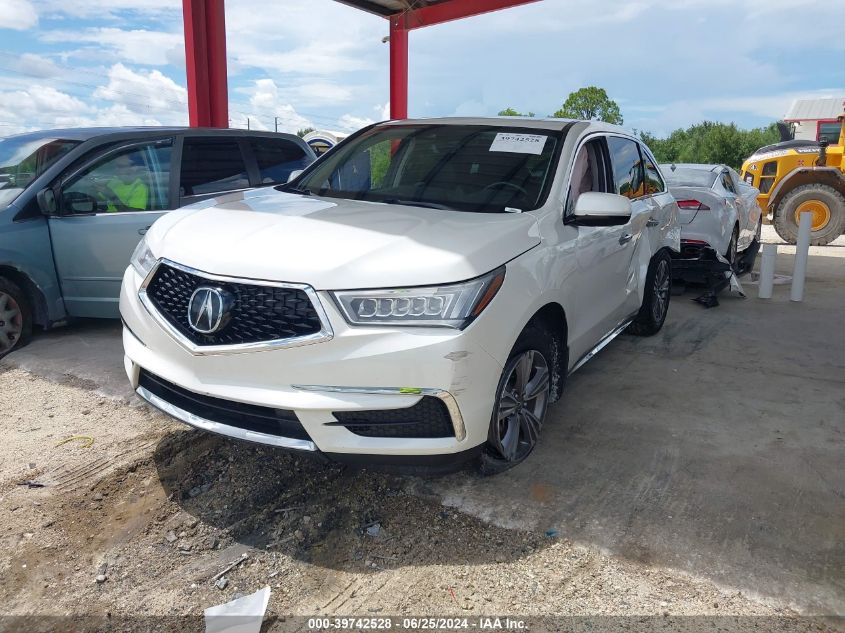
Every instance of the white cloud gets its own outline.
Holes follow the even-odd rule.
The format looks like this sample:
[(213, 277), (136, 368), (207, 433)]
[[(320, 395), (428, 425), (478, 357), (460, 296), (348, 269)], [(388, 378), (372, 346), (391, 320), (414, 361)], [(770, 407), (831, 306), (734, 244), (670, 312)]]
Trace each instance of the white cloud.
[(38, 25), (38, 15), (33, 4), (28, 0), (2, 0), (0, 3), (0, 29), (26, 30)]
[(233, 0), (227, 4), (227, 48), (235, 68), (249, 67), (262, 68), (272, 77), (281, 73), (315, 76), (343, 75), (347, 73), (374, 69), (386, 60), (387, 50), (380, 40), (387, 31), (387, 21), (329, 0), (287, 0), (282, 4), (267, 4), (266, 0)]
[(127, 30), (110, 27), (88, 28), (80, 31), (62, 30), (45, 31), (40, 37), (42, 41), (50, 43), (69, 42), (96, 45), (96, 47), (108, 49), (122, 60), (131, 63), (149, 65), (165, 65), (173, 62), (176, 52), (184, 58), (184, 41), (182, 33), (176, 33), (141, 29)]
[(632, 127), (649, 130), (658, 136), (666, 136), (676, 129), (705, 120), (729, 121), (738, 115), (758, 117), (771, 122), (782, 118), (795, 99), (835, 97), (841, 95), (845, 90), (823, 90), (792, 92), (758, 96), (734, 96), (710, 97), (697, 100), (676, 100), (659, 105), (630, 106), (627, 110), (635, 114), (630, 118)]
[(157, 70), (147, 71), (134, 71), (119, 63), (109, 68), (107, 84), (99, 87), (92, 93), (95, 98), (125, 106), (128, 111), (145, 115), (156, 113), (171, 114), (177, 112), (185, 112), (187, 108), (187, 92), (185, 88), (177, 84)]
[(157, 70), (137, 72), (115, 63), (109, 70), (107, 82), (93, 90), (90, 96), (97, 104), (52, 87), (38, 84), (23, 87), (21, 83), (0, 78), (0, 85), (18, 84), (18, 89), (0, 92), (0, 136), (26, 130), (71, 127), (102, 126), (187, 125), (186, 90)]
[(68, 94), (49, 86), (37, 85), (32, 85), (29, 89), (4, 92), (0, 93), (0, 107), (18, 111), (22, 115), (28, 112), (34, 112), (41, 116), (45, 114), (54, 114), (72, 112), (85, 112), (90, 108), (82, 101)]
[(58, 127), (62, 126), (57, 122), (67, 119), (76, 119), (91, 112), (92, 108), (79, 99), (52, 87), (37, 84), (21, 89), (0, 92), (0, 120), (4, 125), (0, 130), (0, 134), (5, 135), (31, 129)]
[(44, 6), (44, 13), (56, 14), (84, 18), (116, 19), (119, 13), (125, 13), (149, 16), (163, 16), (167, 14), (181, 14), (181, 3), (170, 0), (39, 0)]
[(241, 66), (260, 68), (287, 74), (334, 75), (354, 71), (369, 70), (373, 68), (371, 60), (357, 54), (355, 45), (350, 42), (333, 42), (320, 40), (285, 52), (270, 52), (266, 45), (258, 46), (251, 42), (240, 41), (236, 40), (230, 51)]
[(16, 68), (25, 75), (41, 78), (47, 78), (57, 76), (63, 72), (51, 59), (40, 55), (29, 53), (25, 53), (21, 55), (16, 64)]
[(261, 79), (254, 81), (252, 89), (246, 92), (250, 94), (249, 105), (239, 106), (235, 104), (230, 104), (230, 112), (231, 126), (245, 128), (249, 118), (249, 127), (255, 129), (275, 129), (277, 119), (279, 131), (292, 132), (308, 127), (317, 127), (309, 119), (297, 112), (293, 106), (282, 98), (278, 87), (272, 79)]
[(363, 117), (359, 117), (349, 114), (344, 114), (339, 119), (337, 124), (341, 131), (354, 132), (375, 122), (371, 119)]

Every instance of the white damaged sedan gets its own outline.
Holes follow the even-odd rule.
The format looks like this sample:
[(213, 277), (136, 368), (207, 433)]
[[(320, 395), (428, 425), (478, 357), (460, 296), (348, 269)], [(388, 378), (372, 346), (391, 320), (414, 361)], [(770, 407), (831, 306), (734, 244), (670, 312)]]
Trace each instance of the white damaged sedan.
[(680, 213), (682, 255), (686, 257), (696, 257), (704, 247), (711, 247), (726, 258), (736, 271), (743, 254), (753, 249), (755, 240), (759, 246), (762, 221), (762, 212), (757, 201), (758, 190), (742, 181), (736, 171), (725, 165), (695, 164), (679, 164), (661, 165), (671, 192), (677, 201)]
[(478, 459), (486, 472), (496, 472), (522, 462), (537, 444), (549, 404), (560, 397), (565, 378), (623, 330), (646, 336), (662, 328), (670, 298), (670, 255), (680, 250), (676, 205), (647, 146), (620, 128), (593, 122), (499, 119), (398, 120), (371, 126), (348, 138), (288, 185), (232, 194), (165, 215), (149, 229), (124, 276), (121, 298), (126, 371), (134, 389), (146, 401), (190, 425), (229, 437), (322, 455), (334, 460), (450, 468), (468, 459)]

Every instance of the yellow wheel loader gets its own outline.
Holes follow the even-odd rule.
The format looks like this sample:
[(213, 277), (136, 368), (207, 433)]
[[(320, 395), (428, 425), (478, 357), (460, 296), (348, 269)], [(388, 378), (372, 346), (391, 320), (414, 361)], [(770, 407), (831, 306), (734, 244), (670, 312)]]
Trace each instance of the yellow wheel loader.
[[(796, 244), (801, 212), (812, 212), (811, 245), (825, 245), (836, 239), (845, 232), (845, 161), (842, 156), (845, 145), (845, 124), (842, 124), (837, 145), (830, 145), (825, 141), (799, 140), (789, 140), (761, 148), (744, 162), (741, 173), (743, 180), (759, 190), (758, 201), (768, 223), (772, 224), (780, 237), (790, 244)], [(839, 117), (840, 124), (845, 119), (844, 115)]]

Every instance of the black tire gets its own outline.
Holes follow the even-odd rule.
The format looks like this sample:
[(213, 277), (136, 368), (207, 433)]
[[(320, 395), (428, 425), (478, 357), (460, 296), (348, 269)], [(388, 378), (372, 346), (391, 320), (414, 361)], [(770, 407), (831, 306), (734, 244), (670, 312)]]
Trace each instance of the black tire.
[(645, 288), (642, 305), (635, 319), (627, 328), (628, 333), (640, 336), (650, 336), (656, 334), (662, 327), (668, 311), (671, 294), (671, 259), (667, 251), (660, 251), (653, 257), (648, 270), (645, 283)]
[(6, 278), (0, 277), (0, 359), (12, 351), (26, 345), (31, 337), (32, 331), (32, 311), (28, 297), (18, 286)]
[(756, 259), (760, 249), (762, 228), (762, 217), (758, 222), (755, 236), (749, 246), (740, 253), (737, 273), (745, 273), (753, 270), (755, 265)]
[[(480, 461), (480, 471), (482, 475), (491, 475), (503, 472), (523, 462), (531, 453), (536, 446), (549, 404), (562, 386), (560, 355), (561, 345), (559, 339), (541, 324), (529, 324), (517, 340), (505, 365), (497, 387), (488, 433), (488, 440), (483, 449)], [(540, 367), (545, 366), (548, 373), (543, 403), (538, 403), (533, 399), (518, 394), (518, 367), (532, 352), (532, 366), (525, 386), (530, 386), (533, 380), (540, 384)], [(515, 396), (509, 399), (515, 404), (512, 415), (506, 415), (506, 391)], [(505, 438), (513, 439), (506, 445), (515, 446), (515, 452), (507, 454)]]
[(839, 237), (845, 230), (845, 196), (832, 187), (820, 184), (810, 184), (797, 187), (791, 191), (782, 199), (774, 213), (773, 225), (779, 236), (789, 244), (797, 244), (798, 226), (795, 216), (800, 205), (812, 201), (818, 201), (829, 209), (830, 217), (826, 225), (818, 230), (811, 232), (811, 245), (821, 246), (828, 244)]

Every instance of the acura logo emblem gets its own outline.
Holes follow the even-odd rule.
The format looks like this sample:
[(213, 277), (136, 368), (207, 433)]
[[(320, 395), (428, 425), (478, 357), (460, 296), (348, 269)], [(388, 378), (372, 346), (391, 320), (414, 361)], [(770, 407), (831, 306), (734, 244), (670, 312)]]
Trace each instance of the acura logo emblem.
[(234, 303), (233, 295), (220, 287), (199, 286), (193, 293), (188, 303), (188, 322), (191, 328), (202, 334), (212, 334), (221, 330), (227, 325), (231, 315), (231, 310)]

